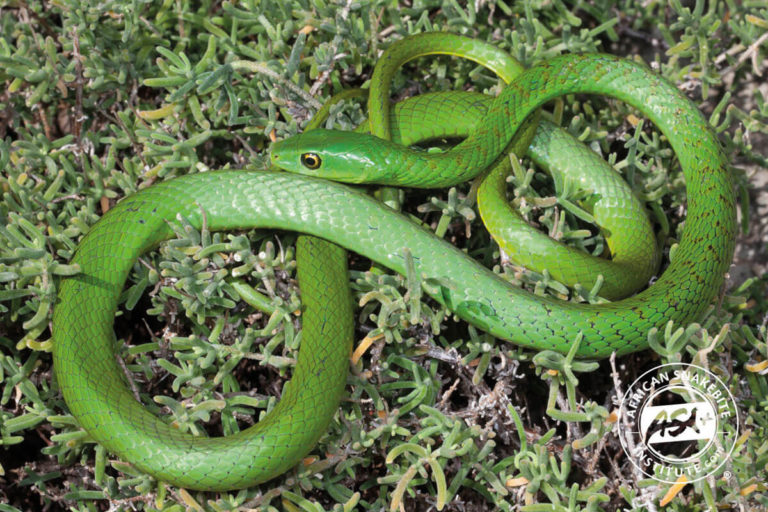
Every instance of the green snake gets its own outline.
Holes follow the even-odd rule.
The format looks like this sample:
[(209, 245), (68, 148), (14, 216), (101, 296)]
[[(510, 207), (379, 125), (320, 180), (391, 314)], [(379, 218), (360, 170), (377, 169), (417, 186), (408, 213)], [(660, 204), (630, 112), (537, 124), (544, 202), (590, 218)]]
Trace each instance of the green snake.
[[(638, 63), (606, 55), (564, 55), (522, 71), (484, 110), (482, 119), (459, 146), (441, 153), (418, 151), (399, 145), (393, 128), (391, 141), (360, 133), (314, 130), (273, 145), (271, 159), (285, 170), (358, 182), (365, 176), (380, 184), (399, 184), (393, 176), (427, 185), (419, 171), (432, 175), (439, 187), (465, 180), (494, 165), (525, 123), (545, 102), (570, 93), (602, 94), (624, 101), (646, 115), (667, 137), (679, 160), (687, 182), (688, 215), (679, 244), (666, 270), (652, 286), (627, 299), (596, 305), (560, 301), (518, 289), (442, 239), (360, 191), (312, 176), (279, 172), (226, 171), (185, 176), (156, 184), (126, 199), (108, 212), (82, 239), (73, 259), (82, 272), (62, 281), (53, 320), (55, 372), (70, 411), (95, 441), (158, 479), (191, 489), (220, 490), (246, 487), (267, 480), (294, 466), (322, 435), (336, 409), (344, 387), (353, 325), (343, 252), (333, 245), (307, 237), (298, 243), (298, 274), (304, 310), (301, 350), (293, 378), (286, 386), (279, 403), (259, 424), (229, 437), (208, 438), (182, 433), (146, 410), (132, 395), (115, 358), (113, 320), (127, 276), (139, 256), (174, 235), (168, 223), (181, 215), (197, 228), (205, 224), (212, 230), (264, 228), (298, 231), (336, 244), (404, 275), (410, 258), (428, 293), (461, 318), (499, 338), (537, 350), (568, 351), (579, 335), (578, 356), (596, 358), (643, 349), (650, 329), (671, 322), (684, 323), (696, 319), (718, 294), (733, 254), (735, 231), (735, 202), (727, 163), (716, 137), (704, 117), (676, 88)], [(380, 169), (393, 169), (382, 177)]]

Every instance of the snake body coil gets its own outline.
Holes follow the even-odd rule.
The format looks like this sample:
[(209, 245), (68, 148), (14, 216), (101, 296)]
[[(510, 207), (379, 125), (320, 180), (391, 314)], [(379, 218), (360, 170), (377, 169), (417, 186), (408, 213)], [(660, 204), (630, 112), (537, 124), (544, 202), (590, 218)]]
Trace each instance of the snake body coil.
[[(583, 334), (578, 356), (603, 358), (613, 352), (624, 354), (644, 347), (649, 329), (663, 326), (671, 320), (682, 324), (696, 319), (716, 296), (732, 258), (735, 229), (735, 205), (728, 167), (715, 135), (700, 112), (671, 85), (636, 63), (604, 55), (561, 56), (523, 72), (493, 103), (480, 129), (454, 150), (436, 156), (414, 151), (371, 136), (317, 130), (280, 143), (273, 150), (273, 159), (288, 170), (307, 172), (301, 156), (310, 152), (322, 159), (322, 166), (355, 166), (355, 172), (369, 172), (383, 160), (416, 169), (422, 167), (444, 177), (443, 185), (458, 180), (442, 172), (446, 163), (465, 169), (489, 166), (508, 145), (521, 123), (541, 105), (561, 95), (577, 93), (602, 94), (623, 100), (647, 115), (667, 137), (679, 159), (687, 182), (688, 216), (679, 245), (670, 264), (658, 281), (641, 293), (618, 302), (596, 305), (563, 302), (519, 290), (446, 242), (360, 192), (316, 178), (283, 173), (220, 172), (191, 175), (156, 184), (119, 203), (100, 220), (80, 243), (73, 260), (83, 271), (62, 283), (53, 321), (55, 370), (68, 406), (89, 434), (106, 448), (158, 478), (188, 488), (216, 490), (248, 486), (268, 479), (292, 466), (318, 437), (312, 420), (334, 409), (344, 383), (351, 328), (348, 295), (329, 296), (327, 308), (307, 303), (308, 310), (299, 366), (278, 407), (263, 422), (239, 434), (223, 438), (202, 438), (180, 433), (144, 409), (132, 396), (114, 359), (112, 323), (124, 282), (137, 257), (173, 234), (166, 222), (182, 215), (198, 228), (205, 218), (210, 230), (265, 228), (293, 230), (326, 239), (401, 273), (406, 273), (405, 248), (411, 252), (417, 275), (425, 278), (425, 290), (462, 318), (500, 338), (534, 349), (568, 350), (575, 337)], [(308, 268), (300, 278), (302, 287), (316, 279), (315, 294), (345, 286), (344, 269)], [(321, 385), (337, 390), (329, 399), (317, 391)], [(449, 283), (429, 289), (427, 282)]]

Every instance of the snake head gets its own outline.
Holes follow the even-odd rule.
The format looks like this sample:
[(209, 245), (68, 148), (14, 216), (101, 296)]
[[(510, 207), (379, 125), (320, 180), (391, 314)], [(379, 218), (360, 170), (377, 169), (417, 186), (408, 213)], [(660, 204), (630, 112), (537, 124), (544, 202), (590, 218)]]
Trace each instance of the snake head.
[(388, 152), (384, 150), (387, 142), (371, 135), (335, 130), (327, 130), (317, 129), (283, 140), (272, 145), (270, 158), (273, 165), (289, 172), (318, 177), (348, 183), (379, 183), (378, 175), (388, 167), (384, 157)]

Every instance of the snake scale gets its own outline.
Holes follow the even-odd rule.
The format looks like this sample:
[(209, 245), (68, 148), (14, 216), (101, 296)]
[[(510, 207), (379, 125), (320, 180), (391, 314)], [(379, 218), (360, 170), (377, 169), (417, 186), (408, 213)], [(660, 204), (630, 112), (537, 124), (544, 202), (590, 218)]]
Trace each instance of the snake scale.
[[(208, 439), (181, 432), (146, 410), (133, 396), (115, 359), (113, 321), (127, 276), (139, 256), (174, 235), (167, 223), (181, 215), (198, 229), (205, 221), (210, 230), (262, 228), (298, 231), (331, 242), (402, 274), (406, 272), (405, 248), (409, 249), (417, 274), (426, 282), (444, 283), (424, 289), (461, 318), (499, 338), (537, 350), (567, 352), (576, 336), (584, 335), (577, 356), (599, 358), (614, 352), (624, 354), (644, 348), (650, 328), (696, 320), (718, 293), (734, 252), (735, 202), (728, 165), (716, 137), (703, 115), (676, 88), (641, 64), (607, 55), (561, 55), (521, 72), (485, 108), (483, 118), (460, 145), (439, 154), (413, 150), (375, 135), (316, 129), (273, 145), (272, 162), (293, 173), (225, 171), (188, 175), (155, 184), (118, 203), (82, 239), (72, 260), (82, 271), (62, 281), (53, 319), (55, 373), (70, 411), (92, 438), (120, 457), (161, 480), (190, 489), (221, 490), (246, 487), (267, 480), (291, 468), (312, 448), (334, 414), (345, 383), (353, 324), (344, 252), (334, 245), (307, 237), (297, 247), (303, 307), (302, 346), (293, 379), (286, 385), (279, 403), (259, 424), (232, 436)], [(686, 180), (688, 213), (678, 247), (665, 271), (653, 285), (629, 298), (598, 305), (558, 301), (516, 288), (445, 241), (358, 190), (319, 177), (394, 185), (410, 180), (411, 184), (445, 186), (471, 178), (491, 166), (511, 144), (522, 124), (544, 104), (560, 96), (578, 93), (606, 95), (628, 103), (649, 118), (665, 135), (677, 155)], [(414, 38), (402, 44), (424, 44), (424, 39)]]

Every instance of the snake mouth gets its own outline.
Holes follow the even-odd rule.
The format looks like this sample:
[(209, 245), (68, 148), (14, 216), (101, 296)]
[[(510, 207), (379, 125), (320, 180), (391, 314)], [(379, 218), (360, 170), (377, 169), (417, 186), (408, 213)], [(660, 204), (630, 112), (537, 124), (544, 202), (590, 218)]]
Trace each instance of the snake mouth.
[(272, 144), (269, 151), (269, 157), (270, 165), (273, 169), (275, 168), (282, 171), (291, 172), (290, 159), (286, 154), (283, 140)]
[(277, 165), (277, 163), (280, 159), (279, 149), (282, 144), (282, 141), (276, 142), (271, 145), (269, 153), (270, 153), (270, 160), (273, 164)]
[(296, 136), (276, 142), (272, 143), (269, 152), (269, 158), (272, 166), (284, 171), (302, 174), (301, 168), (297, 154), (298, 146)]

